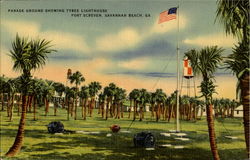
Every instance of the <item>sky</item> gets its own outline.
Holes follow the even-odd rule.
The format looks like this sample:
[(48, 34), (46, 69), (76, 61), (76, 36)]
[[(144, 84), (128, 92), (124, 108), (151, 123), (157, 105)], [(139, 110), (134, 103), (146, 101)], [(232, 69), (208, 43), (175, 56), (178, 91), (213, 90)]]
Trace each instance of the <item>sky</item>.
[[(46, 65), (41, 69), (37, 70), (32, 73), (34, 77), (42, 78), (61, 82), (68, 85), (66, 78), (66, 74), (69, 67), (73, 72), (80, 71), (87, 80), (81, 85), (87, 85), (93, 81), (99, 81), (104, 87), (113, 81), (118, 86), (126, 89), (128, 92), (135, 88), (145, 88), (149, 91), (153, 91), (158, 88), (162, 88), (169, 96), (176, 88), (176, 49), (178, 40), (180, 48), (180, 57), (183, 58), (184, 53), (191, 49), (196, 49), (198, 50), (207, 46), (217, 45), (225, 49), (223, 55), (225, 56), (231, 53), (231, 49), (237, 41), (232, 37), (225, 34), (223, 26), (215, 20), (217, 7), (216, 0), (182, 0), (179, 4), (179, 33), (177, 25), (178, 19), (158, 24), (159, 14), (164, 11), (170, 8), (178, 6), (178, 1), (161, 0), (84, 0), (11, 0), (7, 1), (0, 1), (1, 6), (0, 53), (1, 62), (0, 73), (8, 77), (15, 77), (21, 74), (12, 70), (13, 63), (8, 55), (11, 48), (11, 43), (14, 39), (17, 33), (21, 36), (33, 39), (39, 38), (51, 41), (52, 46), (58, 52), (50, 54)], [(235, 98), (235, 88), (237, 81), (234, 75), (227, 71), (221, 69), (216, 72), (215, 82), (218, 87), (216, 89), (218, 93), (214, 96), (220, 98)], [(186, 93), (185, 88), (186, 82), (185, 78), (181, 84), (183, 93)], [(200, 82), (200, 77), (195, 77), (195, 87), (199, 86)], [(126, 15), (126, 17), (112, 16), (113, 14)], [(89, 17), (88, 14), (96, 14), (100, 16)], [(195, 94), (191, 90), (191, 96)], [(57, 12), (51, 11), (55, 8)], [(196, 94), (199, 94), (199, 87)]]

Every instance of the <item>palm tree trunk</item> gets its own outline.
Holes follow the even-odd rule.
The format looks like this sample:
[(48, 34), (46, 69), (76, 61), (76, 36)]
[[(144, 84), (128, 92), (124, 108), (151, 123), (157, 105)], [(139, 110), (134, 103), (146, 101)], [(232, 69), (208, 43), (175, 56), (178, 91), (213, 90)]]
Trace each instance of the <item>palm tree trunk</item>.
[(101, 104), (99, 99), (98, 104), (98, 114), (101, 114)]
[(37, 102), (36, 104), (37, 100), (34, 96), (33, 104), (34, 102), (33, 111), (34, 115), (33, 119), (35, 122), (36, 118), (36, 106)]
[(30, 106), (31, 100), (31, 96), (28, 96), (27, 107), (27, 111), (30, 112), (31, 112), (31, 107)]
[(102, 118), (104, 118), (104, 114), (105, 110), (104, 111), (105, 106), (105, 102), (106, 101), (102, 102), (101, 106), (101, 110)]
[(93, 96), (91, 99), (90, 108), (90, 117), (92, 117), (92, 115), (94, 107), (95, 100)]
[(120, 102), (118, 102), (117, 105), (117, 114), (116, 116), (119, 120), (120, 118)]
[(250, 158), (250, 150), (249, 146), (250, 140), (249, 142), (250, 134), (250, 117), (249, 104), (250, 106), (249, 100), (250, 102), (249, 89), (249, 82), (250, 78), (249, 74), (246, 74), (242, 76), (244, 78), (240, 79), (240, 82), (241, 94), (244, 116), (243, 114), (244, 126), (245, 138), (247, 153), (248, 158)]
[(73, 113), (75, 106), (75, 102), (74, 104), (75, 100), (74, 98), (71, 103), (70, 111), (71, 115), (71, 117), (73, 117)]
[(84, 105), (85, 99), (82, 98), (82, 104), (81, 102), (82, 112), (82, 119), (84, 116), (84, 107), (85, 103)]
[(235, 107), (232, 107), (231, 110), (231, 117), (234, 118), (234, 115)]
[(47, 98), (44, 98), (45, 104), (45, 115), (46, 117), (49, 111), (49, 103)]
[(144, 108), (146, 111), (146, 105), (144, 103), (142, 110), (142, 119), (144, 119)]
[(226, 112), (226, 106), (223, 106), (222, 118), (225, 118)]
[(169, 110), (169, 105), (166, 105), (165, 116), (165, 120), (169, 119), (168, 118)]
[(121, 118), (123, 118), (123, 102), (120, 103), (121, 111)]
[(156, 120), (158, 123), (159, 119), (159, 103), (157, 101), (156, 110)]
[(130, 100), (130, 105), (128, 118), (130, 118), (132, 107), (132, 100)]
[(4, 93), (2, 93), (1, 96), (1, 101), (2, 109), (0, 110), (4, 111)]
[(78, 99), (76, 97), (75, 102), (75, 121), (77, 118), (77, 101)]
[(114, 102), (113, 104), (111, 100), (110, 102), (110, 117), (113, 118), (114, 114), (114, 110), (115, 106), (114, 108)]
[(68, 102), (67, 107), (68, 105), (67, 112), (67, 120), (69, 120), (70, 114), (70, 100), (67, 100), (67, 104)]
[(213, 156), (213, 158), (214, 160), (218, 160), (220, 159), (219, 156), (216, 143), (216, 138), (214, 126), (213, 113), (213, 108), (211, 104), (210, 105), (206, 105), (207, 115), (208, 131), (209, 133), (210, 145)]
[(84, 114), (83, 119), (86, 120), (87, 107), (88, 103), (87, 105), (88, 100), (87, 97), (84, 101)]
[(61, 104), (63, 109), (65, 109), (64, 97), (63, 99), (61, 95), (60, 100)]
[(161, 104), (159, 103), (160, 104), (156, 104), (158, 105), (157, 110), (158, 114), (157, 112), (158, 116), (158, 120), (157, 121), (161, 119)]
[(137, 119), (136, 118), (136, 113), (137, 103), (135, 99), (134, 101), (134, 115), (133, 120)]
[(10, 119), (8, 120), (12, 121), (13, 116), (13, 112), (14, 100), (14, 93), (11, 97), (11, 103), (9, 113), (10, 111)]
[(54, 100), (54, 116), (58, 115), (57, 114), (57, 106), (59, 102), (58, 103), (56, 97)]
[(106, 120), (108, 120), (108, 119), (109, 115), (108, 117), (109, 112), (110, 98), (107, 98), (106, 112)]
[(196, 109), (196, 105), (194, 103), (193, 108), (193, 118), (196, 122), (196, 111), (197, 113)]
[(192, 120), (192, 112), (193, 104), (191, 104), (193, 103), (189, 104), (189, 110), (190, 108), (189, 112), (189, 116), (188, 120)]
[(168, 122), (170, 122), (172, 116), (173, 110), (173, 105), (170, 105), (169, 113)]
[(90, 115), (91, 102), (91, 100), (88, 100), (88, 107), (87, 105), (88, 109), (87, 107), (88, 111), (88, 115)]
[(29, 111), (31, 114), (32, 110), (32, 105), (33, 97), (35, 96), (31, 95), (30, 97), (29, 106)]
[[(17, 110), (18, 108), (17, 112), (17, 116), (21, 115), (20, 114), (20, 109), (21, 101), (21, 97), (19, 97), (18, 99), (17, 106)], [(20, 96), (21, 96), (21, 95), (20, 94)]]
[(20, 150), (21, 149), (24, 137), (25, 126), (26, 112), (26, 97), (24, 94), (22, 97), (22, 111), (20, 120), (18, 130), (14, 143), (7, 153), (6, 152), (5, 156), (10, 157), (12, 157), (16, 155)]
[(155, 106), (154, 108), (154, 103), (151, 103), (151, 118), (155, 117), (154, 116), (154, 112)]
[(230, 117), (230, 110), (229, 112), (230, 109), (228, 104), (227, 107), (227, 117)]
[(7, 113), (7, 117), (11, 116), (9, 114), (10, 101), (9, 95), (7, 95), (7, 111), (6, 109)]
[(200, 115), (200, 120), (202, 118), (203, 114), (203, 107), (200, 107), (201, 112)]
[(161, 109), (162, 119), (165, 120), (164, 118), (166, 117), (164, 117), (165, 109), (164, 104), (163, 106), (162, 104)]
[(140, 114), (140, 118), (139, 121), (142, 121), (142, 113), (143, 105), (141, 104), (139, 104), (140, 110), (139, 109)]

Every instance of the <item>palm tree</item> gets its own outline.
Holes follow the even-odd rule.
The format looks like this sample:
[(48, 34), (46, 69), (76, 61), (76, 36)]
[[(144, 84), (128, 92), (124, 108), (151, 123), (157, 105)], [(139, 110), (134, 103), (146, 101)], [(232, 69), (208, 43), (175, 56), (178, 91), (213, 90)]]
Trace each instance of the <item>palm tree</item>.
[(65, 100), (67, 107), (67, 120), (69, 120), (70, 111), (73, 106), (74, 101), (73, 103), (73, 101), (75, 94), (74, 90), (72, 88), (66, 87), (65, 90)]
[(214, 92), (215, 94), (215, 86), (213, 80), (214, 80), (214, 76), (213, 75), (216, 70), (220, 64), (222, 60), (221, 54), (223, 51), (223, 49), (216, 46), (212, 46), (210, 47), (206, 47), (200, 50), (200, 52), (196, 52), (197, 62), (191, 61), (191, 65), (194, 64), (198, 65), (194, 68), (198, 68), (195, 70), (196, 74), (201, 74), (202, 78), (201, 87), (200, 85), (202, 96), (206, 97), (205, 98), (207, 117), (208, 129), (209, 133), (210, 145), (214, 160), (220, 160), (219, 156), (216, 143), (215, 131), (214, 126), (213, 113), (212, 96)]
[(99, 104), (100, 110), (102, 117), (103, 119), (104, 117), (104, 113), (105, 109), (104, 111), (106, 100), (106, 95), (105, 94), (101, 92), (98, 97)]
[(33, 120), (37, 120), (36, 115), (36, 107), (39, 99), (43, 99), (43, 93), (45, 85), (44, 81), (40, 79), (41, 80), (37, 79), (32, 79), (31, 82), (31, 92), (33, 96)]
[[(95, 98), (97, 94), (102, 87), (99, 82), (93, 81), (95, 82), (91, 82), (89, 85), (89, 93), (91, 97), (90, 112), (90, 117), (92, 116), (92, 112), (94, 107), (96, 104)], [(100, 109), (99, 110), (100, 112)]]
[(151, 108), (151, 118), (155, 117), (154, 116), (155, 104), (156, 103), (155, 94), (154, 92), (150, 92), (150, 96), (149, 101)]
[(43, 79), (42, 93), (45, 106), (45, 115), (46, 117), (49, 112), (49, 104), (52, 99), (54, 94), (54, 90), (53, 83), (52, 81), (44, 80)]
[(15, 39), (12, 43), (12, 50), (10, 51), (10, 55), (14, 63), (13, 68), (13, 70), (19, 71), (23, 74), (21, 75), (22, 95), (22, 112), (19, 125), (17, 134), (14, 143), (7, 153), (5, 154), (7, 157), (11, 157), (17, 154), (20, 150), (22, 146), (24, 136), (24, 132), (26, 113), (26, 98), (28, 90), (30, 85), (31, 75), (31, 71), (40, 68), (45, 64), (47, 57), (47, 55), (55, 50), (50, 49), (50, 41), (46, 41), (45, 39), (41, 40), (40, 39), (28, 41), (28, 39), (26, 38), (20, 38), (17, 34)]
[(232, 100), (230, 105), (231, 107), (231, 112), (230, 117), (234, 117), (234, 112), (236, 108), (240, 105), (240, 103), (234, 100)]
[(237, 89), (237, 98), (240, 97), (240, 102), (242, 103), (243, 107), (244, 114), (243, 116), (246, 145), (248, 157), (250, 157), (250, 150), (249, 145), (250, 141), (249, 140), (250, 136), (249, 131), (250, 133), (250, 116), (249, 103), (250, 105), (249, 96), (249, 89), (250, 77), (249, 70), (250, 72), (249, 55), (249, 48), (248, 44), (245, 44), (245, 42), (241, 42), (234, 48), (233, 49), (233, 53), (229, 55), (226, 59), (225, 64), (227, 69), (230, 69), (236, 76), (238, 80)]
[(139, 96), (140, 95), (139, 99), (139, 103), (140, 111), (139, 109), (140, 115), (140, 120), (141, 122), (144, 117), (144, 109), (146, 108), (146, 104), (150, 102), (150, 95), (147, 91), (146, 89), (142, 89), (138, 91), (140, 92)]
[(75, 121), (77, 118), (77, 105), (78, 97), (77, 95), (79, 91), (79, 85), (82, 84), (80, 83), (85, 81), (85, 79), (79, 71), (77, 71), (74, 73), (69, 77), (70, 81), (71, 84), (75, 83), (76, 92), (75, 95)]
[(4, 93), (5, 87), (4, 86), (7, 80), (4, 76), (0, 76), (0, 90), (1, 96), (0, 94), (1, 98), (1, 101), (2, 109), (0, 110), (4, 111)]
[(138, 100), (140, 96), (140, 91), (137, 89), (133, 89), (130, 93), (131, 95), (132, 100), (133, 98), (133, 104), (134, 108), (133, 106), (134, 110), (133, 119), (134, 121), (136, 119), (138, 104)]
[(190, 119), (191, 115), (190, 117), (191, 112), (191, 108), (190, 97), (186, 95), (185, 95), (181, 97), (180, 100), (181, 107), (179, 108), (183, 111), (181, 113), (180, 111), (182, 119), (184, 119), (185, 115), (186, 116), (186, 120), (190, 120), (191, 118)]
[(250, 157), (250, 149), (249, 145), (250, 133), (249, 135), (250, 130), (250, 126), (249, 93), (249, 83), (250, 77), (249, 70), (249, 33), (250, 35), (249, 28), (250, 30), (249, 23), (249, 0), (218, 0), (217, 16), (217, 20), (218, 18), (222, 24), (223, 22), (225, 29), (226, 33), (238, 37), (239, 43), (233, 50), (233, 53), (229, 55), (225, 63), (227, 68), (231, 70), (236, 76), (238, 80), (237, 94), (240, 94), (240, 100), (243, 105), (243, 109), (244, 115), (243, 114), (246, 146), (248, 159)]
[(169, 112), (168, 123), (170, 121), (173, 116), (174, 110), (175, 108), (176, 110), (176, 100), (177, 92), (176, 91), (169, 96), (171, 97), (168, 97), (169, 108)]
[[(121, 88), (117, 87), (116, 91), (114, 95), (114, 101), (116, 108), (116, 114), (115, 118), (121, 119), (120, 118), (120, 116), (123, 117), (123, 102), (126, 98), (126, 90), (125, 90)], [(121, 114), (122, 111), (122, 116)]]
[(89, 88), (87, 86), (83, 86), (82, 85), (81, 90), (79, 94), (79, 96), (82, 100), (83, 101), (82, 106), (82, 116), (85, 121), (86, 119), (86, 112), (88, 99), (90, 95), (89, 94)]
[(158, 122), (160, 118), (160, 113), (161, 105), (165, 103), (166, 99), (166, 94), (161, 90), (163, 89), (156, 89), (155, 93), (156, 97), (156, 104), (157, 102), (156, 109), (156, 121)]
[(218, 112), (219, 108), (219, 99), (213, 99), (214, 110), (215, 114), (215, 118), (217, 118), (219, 114), (219, 110)]
[(132, 110), (132, 106), (134, 94), (135, 93), (131, 91), (129, 94), (128, 98), (130, 102), (130, 105), (128, 118), (130, 118), (131, 110)]
[[(64, 102), (62, 100), (62, 96), (65, 90), (65, 88), (64, 84), (57, 82), (56, 81), (53, 85), (53, 86), (59, 97), (59, 98), (58, 100), (56, 96), (55, 98), (57, 99), (55, 99), (54, 110), (54, 116), (56, 116), (58, 104), (61, 102)], [(62, 106), (64, 107), (64, 103)]]
[(8, 94), (7, 110), (7, 114), (9, 118), (10, 121), (12, 121), (13, 113), (14, 99), (16, 91), (17, 93), (18, 85), (18, 78), (14, 79), (8, 79), (3, 87), (4, 87)]
[(217, 17), (216, 15), (217, 19), (215, 20), (218, 20), (224, 25), (226, 33), (228, 34), (232, 34), (234, 36), (238, 37), (239, 40), (248, 41), (249, 43), (249, 1), (247, 0), (218, 0)]
[(107, 98), (106, 113), (106, 120), (107, 120), (109, 116), (108, 117), (108, 112), (110, 108), (110, 112), (111, 116), (113, 116), (113, 112), (112, 103), (116, 88), (117, 88), (115, 84), (114, 83), (110, 83), (109, 85), (104, 88), (104, 94)]

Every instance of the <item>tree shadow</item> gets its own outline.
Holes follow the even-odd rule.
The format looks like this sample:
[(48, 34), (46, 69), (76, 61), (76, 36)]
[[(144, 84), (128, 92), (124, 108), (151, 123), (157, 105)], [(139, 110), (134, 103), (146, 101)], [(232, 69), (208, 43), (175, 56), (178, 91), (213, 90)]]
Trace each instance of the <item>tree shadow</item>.
[[(158, 160), (174, 159), (178, 160), (180, 159), (191, 160), (196, 159), (203, 160), (212, 159), (210, 150), (206, 150), (192, 146), (192, 137), (201, 142), (204, 141), (208, 141), (208, 137), (204, 134), (198, 136), (196, 132), (188, 132), (188, 134), (191, 138), (191, 141), (186, 142), (178, 141), (174, 139), (176, 137), (164, 137), (159, 134), (163, 130), (151, 130), (151, 131), (157, 140), (155, 150), (151, 151), (145, 150), (145, 148), (135, 148), (133, 144), (133, 139), (134, 133), (138, 131), (134, 128), (132, 133), (122, 133), (114, 134), (110, 137), (106, 136), (107, 132), (102, 132), (97, 135), (92, 135), (72, 134), (69, 136), (65, 135), (59, 136), (54, 135), (49, 138), (56, 137), (64, 141), (48, 142), (44, 142), (36, 144), (24, 149), (23, 152), (34, 152), (34, 154), (31, 153), (30, 159), (83, 159), (94, 160), (98, 159), (111, 160), (117, 160), (121, 159), (128, 160), (145, 160), (160, 159)], [(64, 150), (75, 148), (75, 147), (82, 148), (82, 150), (89, 148), (93, 148), (92, 151), (94, 153), (78, 154), (66, 152)], [(162, 144), (167, 144), (165, 143), (171, 144), (189, 146), (183, 149), (165, 148), (160, 148), (159, 145)], [(222, 154), (230, 153), (232, 154), (236, 151), (225, 150)], [(36, 154), (36, 152), (41, 152), (44, 151), (50, 151), (50, 153), (42, 154)], [(241, 152), (239, 149), (237, 152)], [(203, 138), (206, 136), (207, 138)]]

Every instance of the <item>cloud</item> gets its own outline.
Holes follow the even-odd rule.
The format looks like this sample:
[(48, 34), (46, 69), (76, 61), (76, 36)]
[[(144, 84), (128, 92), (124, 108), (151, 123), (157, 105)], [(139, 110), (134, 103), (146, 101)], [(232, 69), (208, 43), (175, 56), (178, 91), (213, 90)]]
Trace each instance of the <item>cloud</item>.
[(4, 20), (6, 21), (2, 21), (1, 26), (2, 24), (4, 28), (13, 36), (17, 35), (15, 34), (18, 33), (20, 35), (25, 36), (34, 37), (38, 35), (39, 34), (40, 26), (38, 23), (26, 21), (14, 21)]
[(9, 52), (8, 49), (1, 45), (0, 48), (0, 69), (1, 67), (0, 71), (0, 75), (4, 74), (5, 75), (8, 77), (16, 77), (20, 74), (17, 72), (15, 72), (11, 69), (13, 68), (13, 64), (12, 60), (10, 56), (8, 56)]
[(117, 60), (124, 59), (130, 59), (142, 57), (160, 57), (160, 58), (168, 56), (166, 55), (174, 54), (175, 52), (175, 46), (174, 46), (170, 43), (166, 41), (168, 38), (168, 36), (164, 35), (161, 35), (157, 36), (153, 36), (150, 38), (144, 40), (141, 44), (132, 49), (134, 50), (128, 49), (120, 51), (113, 55), (112, 56), (113, 59), (119, 59)]
[(232, 47), (234, 43), (238, 42), (231, 36), (226, 36), (226, 35), (222, 33), (217, 33), (219, 34), (206, 35), (200, 36), (193, 38), (190, 39), (188, 38), (183, 41), (184, 43), (189, 44), (200, 46), (207, 46), (216, 45), (224, 47)]
[(121, 49), (128, 48), (135, 46), (139, 41), (140, 43), (141, 38), (138, 33), (134, 28), (128, 27), (127, 28), (121, 29), (118, 33), (105, 35), (96, 39), (96, 49), (100, 51), (116, 51)]
[[(151, 34), (156, 33), (164, 33), (172, 31), (177, 29), (177, 25), (178, 21), (176, 18), (176, 20), (172, 20), (161, 24), (158, 24), (158, 19), (157, 19), (151, 29)], [(187, 18), (185, 16), (181, 15), (180, 16), (179, 28), (182, 29), (186, 27), (187, 22)]]
[(95, 71), (100, 69), (104, 69), (108, 67), (112, 67), (113, 63), (113, 62), (107, 59), (103, 58), (97, 58), (90, 60), (83, 64), (85, 65), (82, 67), (87, 68), (89, 69), (87, 70)]
[(136, 70), (145, 68), (149, 63), (149, 58), (135, 58), (137, 59), (133, 59), (128, 61), (120, 61), (118, 62), (118, 66), (123, 68)]
[(79, 51), (84, 53), (88, 53), (90, 52), (90, 48), (87, 45), (84, 38), (81, 36), (80, 36), (73, 34), (65, 32), (53, 31), (49, 31), (45, 32), (42, 32), (41, 35), (44, 38), (53, 40), (53, 44), (54, 43), (56, 48), (65, 49), (67, 49)]
[[(166, 23), (158, 24), (158, 18), (157, 18), (154, 23), (150, 28), (149, 26), (149, 31), (142, 33), (140, 33), (135, 29), (131, 27), (127, 27), (122, 29), (117, 33), (113, 34), (108, 34), (103, 36), (96, 39), (96, 49), (100, 51), (116, 51), (120, 50), (127, 49), (134, 47), (144, 40), (148, 39), (153, 36), (157, 33), (164, 33), (172, 31), (176, 29), (177, 27), (177, 20), (172, 20)], [(182, 29), (186, 27), (187, 21), (186, 17), (182, 15), (180, 15), (180, 29)]]
[(52, 41), (52, 44), (54, 44), (56, 49), (60, 50), (61, 49), (67, 49), (76, 51), (81, 52), (85, 54), (90, 52), (90, 49), (87, 44), (83, 36), (76, 35), (69, 32), (53, 31), (54, 30), (42, 31), (40, 29), (40, 24), (38, 23), (27, 21), (14, 21), (6, 20), (1, 22), (6, 31), (9, 32), (13, 37), (17, 33), (22, 36), (26, 36), (34, 38), (38, 37), (47, 39)]

